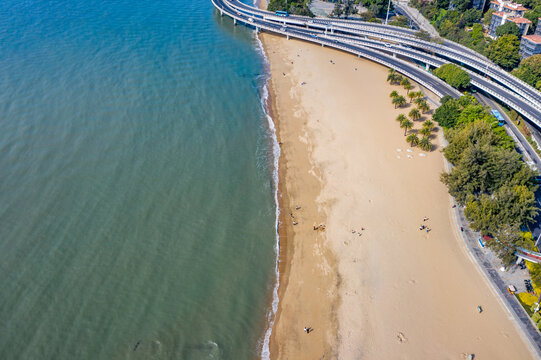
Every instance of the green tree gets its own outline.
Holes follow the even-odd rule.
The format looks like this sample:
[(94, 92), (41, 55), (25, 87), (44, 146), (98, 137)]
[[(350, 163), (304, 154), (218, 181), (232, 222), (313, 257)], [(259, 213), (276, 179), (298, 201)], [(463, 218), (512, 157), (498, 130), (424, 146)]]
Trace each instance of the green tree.
[(434, 74), (455, 88), (460, 89), (464, 89), (470, 86), (470, 77), (468, 73), (460, 67), (454, 64), (448, 63), (434, 70)]
[(411, 89), (414, 87), (410, 84), (405, 84), (404, 86), (404, 90), (405, 89), (407, 90), (407, 94), (409, 94)]
[(428, 113), (426, 112), (430, 111), (430, 107), (426, 101), (424, 100), (418, 105), (419, 110), (420, 110), (424, 113)]
[(426, 127), (422, 127), (419, 131), (420, 134), (424, 136), (429, 137), (431, 135), (431, 131), (430, 129)]
[(444, 95), (440, 100), (440, 103), (443, 105), (449, 101), (452, 100), (454, 100), (452, 96), (448, 95)]
[(496, 35), (499, 37), (505, 35), (510, 35), (508, 34), (515, 35), (518, 39), (521, 35), (521, 33), (519, 27), (513, 22), (505, 22), (504, 24), (497, 27), (496, 30)]
[(395, 90), (394, 90), (390, 93), (389, 97), (391, 98), (395, 98), (399, 96), (398, 92)]
[(406, 140), (413, 148), (413, 146), (418, 144), (419, 143), (419, 139), (417, 135), (414, 133), (412, 133), (407, 136)]
[(434, 113), (433, 118), (439, 125), (445, 128), (453, 128), (455, 125), (460, 115), (460, 108), (457, 102), (452, 99), (447, 101), (442, 105), (436, 109)]
[(413, 99), (417, 98), (417, 93), (415, 92), (408, 92), (407, 95), (410, 100), (409, 102), (411, 103), (413, 100)]
[(397, 107), (401, 107), (407, 104), (406, 99), (402, 96), (398, 96), (394, 98), (393, 98), (392, 102), (395, 106), (395, 108)]
[(483, 24), (488, 26), (491, 23), (492, 19), (492, 14), (493, 14), (495, 10), (493, 9), (489, 9), (485, 14), (483, 17)]
[(433, 130), (435, 126), (433, 122), (430, 120), (425, 120), (423, 123), (423, 128), (427, 128), (431, 131)]
[(421, 114), (419, 110), (415, 108), (411, 110), (408, 115), (411, 120), (414, 121), (419, 120), (421, 118)]
[(524, 17), (528, 19), (532, 22), (531, 30), (532, 32), (537, 29), (537, 26), (539, 26), (538, 21), (540, 17), (541, 19), (541, 1), (539, 1), (537, 6), (536, 6), (531, 10), (525, 12)]
[(520, 58), (518, 50), (519, 50), (519, 41), (517, 36), (509, 34), (510, 35), (504, 35), (498, 38), (497, 40), (490, 43), (487, 49), (487, 57), (495, 63), (499, 65), (508, 70), (514, 68), (519, 62)]
[(411, 83), (409, 79), (407, 78), (403, 78), (400, 83), (401, 86), (411, 85)]
[(406, 119), (400, 123), (400, 127), (404, 129), (405, 130), (404, 135), (405, 137), (408, 131), (413, 128), (413, 124), (410, 120)]
[(341, 3), (342, 2), (336, 2), (332, 11), (330, 14), (330, 17), (340, 17), (343, 13), (344, 15), (344, 8)]
[(399, 114), (396, 119), (397, 122), (401, 123), (405, 120), (407, 120), (407, 119), (406, 115), (402, 114)]
[(541, 81), (541, 54), (537, 54), (522, 60), (519, 67), (517, 69), (513, 70), (512, 74), (535, 88), (538, 82)]
[(397, 26), (407, 28), (409, 28), (409, 21), (407, 17), (405, 16), (394, 16), (389, 23), (389, 25)]
[(431, 151), (432, 147), (432, 144), (428, 136), (423, 136), (419, 142), (419, 146), (422, 150), (427, 151)]

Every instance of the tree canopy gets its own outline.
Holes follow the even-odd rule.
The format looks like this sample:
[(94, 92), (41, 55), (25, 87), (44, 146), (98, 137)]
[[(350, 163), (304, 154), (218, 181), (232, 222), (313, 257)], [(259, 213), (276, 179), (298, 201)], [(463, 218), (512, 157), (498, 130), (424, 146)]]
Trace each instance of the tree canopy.
[(541, 90), (541, 54), (537, 54), (522, 60), (519, 67), (511, 73), (516, 76), (520, 79), (532, 86), (536, 87), (537, 89)]
[(470, 83), (470, 77), (468, 73), (460, 67), (452, 63), (448, 63), (434, 70), (434, 74), (455, 88), (460, 89), (465, 89), (469, 87)]
[(514, 253), (517, 247), (527, 247), (527, 240), (520, 230), (521, 226), (531, 223), (539, 212), (534, 193), (537, 187), (534, 182), (535, 172), (523, 162), (521, 156), (515, 149), (515, 144), (485, 107), (480, 104), (471, 96), (463, 96), (458, 99), (447, 98), (434, 114), (434, 120), (447, 125), (443, 132), (449, 144), (444, 150), (444, 155), (448, 161), (454, 165), (451, 171), (441, 175), (442, 182), (447, 185), (449, 192), (459, 204), (465, 205), (465, 214), (472, 228), (494, 238), (488, 244), (506, 265), (515, 259)]
[(496, 30), (496, 34), (498, 37), (509, 34), (514, 35), (517, 37), (521, 37), (521, 33), (519, 27), (513, 22), (505, 22), (504, 24), (497, 27)]
[(500, 36), (497, 40), (490, 43), (487, 49), (487, 57), (495, 63), (509, 70), (515, 67), (519, 63), (520, 57), (518, 50), (519, 50), (519, 40), (517, 36), (511, 34)]

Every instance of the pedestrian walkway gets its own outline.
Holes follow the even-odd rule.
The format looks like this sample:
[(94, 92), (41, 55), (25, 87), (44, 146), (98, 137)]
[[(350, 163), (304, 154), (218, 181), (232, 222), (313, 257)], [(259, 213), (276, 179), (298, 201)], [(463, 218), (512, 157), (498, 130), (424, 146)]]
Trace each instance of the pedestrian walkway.
[(541, 358), (541, 335), (529, 316), (514, 295), (509, 294), (507, 287), (512, 284), (520, 291), (524, 291), (523, 279), (529, 278), (527, 270), (520, 270), (516, 266), (506, 271), (501, 271), (501, 262), (497, 258), (493, 252), (486, 248), (482, 249), (477, 241), (481, 236), (481, 234), (470, 229), (461, 207), (457, 206), (453, 211), (458, 226), (463, 227), (464, 231), (460, 232), (465, 243), (468, 252), (477, 263), (480, 269), (490, 282), (493, 288), (513, 317), (534, 348), (539, 358)]

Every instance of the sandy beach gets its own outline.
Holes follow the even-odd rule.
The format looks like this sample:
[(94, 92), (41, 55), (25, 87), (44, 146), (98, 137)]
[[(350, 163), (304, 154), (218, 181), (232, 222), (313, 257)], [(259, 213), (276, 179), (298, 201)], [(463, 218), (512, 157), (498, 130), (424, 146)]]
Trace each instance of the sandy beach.
[[(466, 253), (451, 216), (451, 202), (445, 187), (438, 179), (445, 166), (439, 146), (440, 129), (434, 136), (435, 151), (427, 153), (406, 143), (403, 130), (395, 120), (397, 114), (409, 112), (411, 108), (393, 109), (388, 94), (394, 89), (405, 95), (406, 90), (386, 83), (387, 69), (371, 62), (338, 51), (262, 33), (260, 37), (271, 65), (270, 95), (272, 116), (277, 125), (281, 151), (280, 167), (281, 237), (279, 307), (271, 338), (271, 358), (276, 359), (462, 359), (474, 352), (476, 359), (529, 359), (533, 357), (510, 317)], [(428, 233), (418, 230), (421, 223), (433, 229)], [(314, 328), (309, 335), (302, 330), (306, 326)], [(483, 313), (477, 313), (477, 305), (483, 306)], [(324, 229), (313, 229), (323, 223)], [(414, 127), (420, 128), (421, 120)]]

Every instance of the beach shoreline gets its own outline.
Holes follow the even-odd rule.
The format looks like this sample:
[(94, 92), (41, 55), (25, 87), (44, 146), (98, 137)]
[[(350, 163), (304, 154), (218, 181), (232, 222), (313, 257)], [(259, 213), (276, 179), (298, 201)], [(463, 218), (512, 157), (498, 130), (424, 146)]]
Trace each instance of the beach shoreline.
[[(433, 152), (425, 153), (408, 145), (394, 118), (401, 112), (409, 112), (411, 105), (406, 109), (393, 109), (388, 96), (390, 90), (406, 91), (385, 82), (387, 69), (369, 61), (304, 42), (261, 33), (260, 38), (270, 65), (268, 112), (272, 115), (281, 149), (279, 165), (279, 301), (270, 338), (270, 359), (359, 358), (373, 359), (406, 357), (427, 358), (458, 358), (474, 352), (478, 358), (532, 357), (513, 324), (483, 278), (463, 252), (449, 213), (450, 204), (446, 188), (438, 179), (445, 167), (438, 141)], [(419, 232), (418, 227), (428, 215), (431, 233)], [(478, 304), (489, 310), (478, 316), (475, 309)], [(312, 229), (321, 224), (325, 225), (325, 231)], [(313, 327), (314, 332), (307, 334), (302, 329)], [(441, 129), (433, 136), (441, 138)]]

